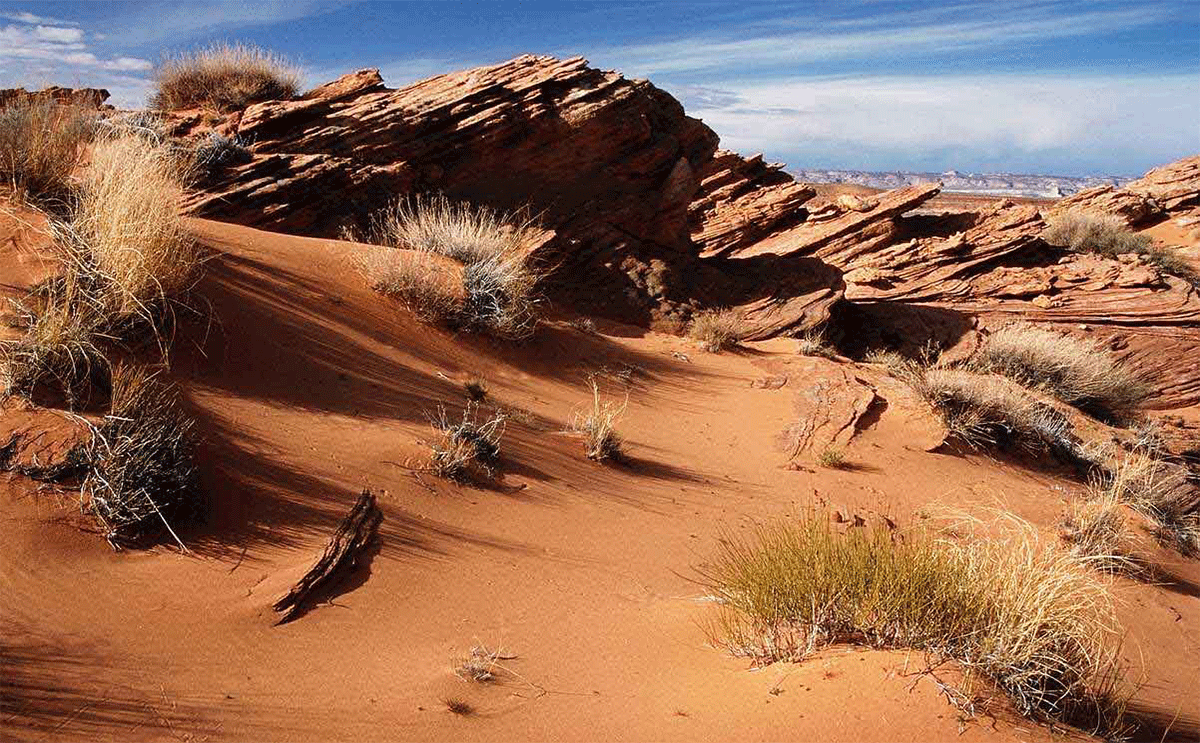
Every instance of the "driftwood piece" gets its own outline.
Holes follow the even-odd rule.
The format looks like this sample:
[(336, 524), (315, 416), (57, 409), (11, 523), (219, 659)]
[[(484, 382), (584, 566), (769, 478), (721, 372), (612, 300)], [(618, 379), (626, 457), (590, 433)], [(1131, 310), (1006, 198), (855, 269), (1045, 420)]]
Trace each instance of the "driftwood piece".
[(377, 504), (375, 495), (368, 489), (364, 489), (351, 510), (343, 520), (319, 559), (291, 589), (273, 605), (274, 610), (283, 614), (275, 624), (282, 624), (290, 621), (301, 614), (313, 593), (328, 586), (340, 577), (352, 571), (359, 564), (359, 557), (372, 541), (382, 520), (382, 513)]

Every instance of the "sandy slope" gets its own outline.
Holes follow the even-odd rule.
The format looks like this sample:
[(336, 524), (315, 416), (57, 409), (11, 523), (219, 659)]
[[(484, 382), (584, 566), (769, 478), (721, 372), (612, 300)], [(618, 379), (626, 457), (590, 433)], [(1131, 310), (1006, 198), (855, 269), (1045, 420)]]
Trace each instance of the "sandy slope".
[[(924, 665), (921, 656), (837, 648), (799, 665), (780, 664), (760, 671), (707, 645), (703, 625), (711, 610), (691, 572), (722, 535), (816, 506), (863, 514), (884, 513), (905, 525), (930, 504), (1005, 506), (1050, 529), (1077, 483), (985, 458), (926, 453), (912, 432), (912, 411), (893, 399), (849, 445), (850, 472), (791, 467), (780, 435), (804, 412), (796, 399), (806, 383), (846, 371), (874, 385), (879, 369), (796, 356), (789, 340), (714, 357), (683, 340), (612, 325), (590, 335), (554, 322), (521, 347), (431, 329), (366, 289), (351, 268), (349, 246), (196, 220), (195, 232), (220, 251), (199, 291), (211, 304), (214, 324), (192, 328), (176, 343), (174, 369), (204, 434), (201, 476), (211, 502), (208, 522), (182, 534), (192, 554), (166, 548), (116, 554), (78, 525), (69, 495), (40, 492), (20, 478), (0, 479), (0, 601), (5, 651), (3, 739), (105, 740), (649, 740), (1046, 740), (1052, 733), (1024, 721), (961, 718), (929, 676), (904, 675)], [(1195, 735), (1200, 704), (1193, 695), (1200, 652), (1200, 569), (1163, 553), (1180, 579), (1161, 588), (1118, 582), (1131, 659), (1146, 674), (1140, 704), (1173, 725), (1172, 736)], [(492, 402), (514, 409), (504, 443), (505, 477), (496, 489), (463, 488), (413, 473), (437, 403), (462, 404), (461, 381), (475, 372), (489, 380)], [(276, 628), (268, 606), (316, 557), (337, 522), (363, 486), (377, 490), (386, 517), (368, 566), (299, 620)], [(605, 369), (607, 393), (630, 402), (622, 426), (633, 461), (608, 468), (584, 460), (579, 439), (565, 433), (572, 412), (587, 401), (586, 373)], [(493, 686), (468, 685), (452, 674), (453, 659), (478, 643), (506, 650), (504, 680)], [(468, 719), (445, 711), (445, 698), (467, 699), (479, 712)], [(786, 376), (779, 389), (752, 388), (751, 381)]]

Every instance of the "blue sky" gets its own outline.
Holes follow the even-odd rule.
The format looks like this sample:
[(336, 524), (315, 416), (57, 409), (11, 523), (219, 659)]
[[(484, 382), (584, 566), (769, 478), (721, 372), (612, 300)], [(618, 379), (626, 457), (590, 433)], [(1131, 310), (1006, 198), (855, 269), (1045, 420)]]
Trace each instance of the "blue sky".
[(250, 41), (276, 50), (300, 62), (312, 85), (362, 67), (379, 67), (391, 86), (438, 73), (503, 60), (524, 52), (586, 57), (598, 66), (649, 79), (670, 92), (721, 135), (723, 146), (801, 167), (1137, 175), (1149, 168), (1200, 151), (1200, 0), (1057, 2), (1014, 0), (939, 3), (878, 0), (803, 2), (584, 2), (294, 2), (101, 3), (0, 1), (0, 87), (57, 84), (108, 87), (119, 106), (139, 106), (146, 100), (152, 63), (167, 53), (215, 41)]

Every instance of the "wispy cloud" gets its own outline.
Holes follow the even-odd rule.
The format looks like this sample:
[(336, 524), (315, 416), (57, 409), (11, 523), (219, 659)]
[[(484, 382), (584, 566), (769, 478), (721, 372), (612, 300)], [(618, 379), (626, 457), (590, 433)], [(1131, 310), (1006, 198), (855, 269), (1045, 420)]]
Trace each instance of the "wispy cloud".
[(1145, 162), (1159, 163), (1187, 155), (1200, 139), (1200, 101), (1194, 95), (1200, 88), (1200, 74), (1106, 77), (1042, 74), (937, 77), (902, 76), (789, 80), (751, 83), (732, 90), (681, 91), (687, 109), (721, 134), (723, 146), (742, 151), (764, 151), (773, 156), (790, 158), (792, 165), (863, 167), (881, 169), (926, 167), (934, 170), (980, 163), (980, 168), (1034, 168), (1052, 158), (1068, 167), (1086, 168), (1086, 162), (1109, 162), (1113, 171), (1135, 172), (1145, 169)]
[(924, 11), (876, 15), (866, 18), (837, 20), (817, 19), (807, 16), (666, 41), (604, 48), (592, 54), (606, 64), (610, 60), (631, 73), (642, 75), (740, 70), (855, 59), (883, 60), (961, 52), (968, 49), (976, 52), (1028, 43), (1090, 36), (1145, 26), (1161, 21), (1167, 9), (1150, 3), (1141, 6), (1078, 11), (1041, 3), (987, 3), (938, 8)]
[(74, 26), (79, 25), (77, 22), (37, 15), (26, 12), (19, 12), (15, 13), (0, 13), (0, 19), (20, 22), (30, 24), (43, 24), (59, 26)]

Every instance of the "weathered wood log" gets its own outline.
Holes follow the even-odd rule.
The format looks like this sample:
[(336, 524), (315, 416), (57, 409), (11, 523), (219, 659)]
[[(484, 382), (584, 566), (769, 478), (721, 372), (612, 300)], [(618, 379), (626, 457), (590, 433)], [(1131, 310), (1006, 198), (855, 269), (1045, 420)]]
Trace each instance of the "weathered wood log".
[(293, 587), (273, 605), (274, 610), (283, 614), (275, 624), (285, 624), (300, 615), (308, 603), (308, 598), (315, 592), (326, 587), (358, 567), (360, 555), (371, 543), (382, 520), (382, 513), (377, 504), (375, 495), (368, 489), (364, 489), (354, 506), (343, 520), (319, 559)]

